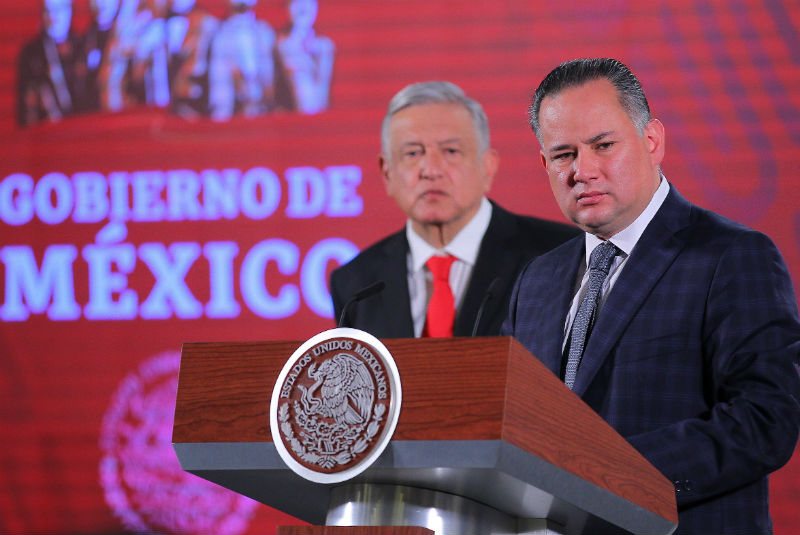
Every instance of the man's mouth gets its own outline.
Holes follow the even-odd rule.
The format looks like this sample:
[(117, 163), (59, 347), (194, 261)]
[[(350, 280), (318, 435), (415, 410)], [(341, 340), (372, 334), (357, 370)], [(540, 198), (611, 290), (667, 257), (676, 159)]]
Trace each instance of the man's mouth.
[(577, 196), (577, 204), (580, 206), (587, 206), (599, 203), (603, 198), (606, 194), (602, 192), (596, 191), (591, 191), (582, 193)]
[(448, 194), (444, 190), (436, 189), (432, 189), (424, 192), (420, 195), (420, 198), (427, 199), (433, 199), (446, 196)]

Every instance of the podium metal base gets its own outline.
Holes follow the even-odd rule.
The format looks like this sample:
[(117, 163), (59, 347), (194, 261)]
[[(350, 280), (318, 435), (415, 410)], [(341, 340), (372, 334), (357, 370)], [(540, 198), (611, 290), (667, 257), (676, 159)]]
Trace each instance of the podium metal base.
[(351, 484), (332, 488), (326, 524), (330, 526), (370, 526), (393, 525), (420, 526), (430, 529), (438, 535), (561, 535), (556, 524), (545, 519), (519, 519), (476, 501), (449, 493), (405, 486), (381, 484)]

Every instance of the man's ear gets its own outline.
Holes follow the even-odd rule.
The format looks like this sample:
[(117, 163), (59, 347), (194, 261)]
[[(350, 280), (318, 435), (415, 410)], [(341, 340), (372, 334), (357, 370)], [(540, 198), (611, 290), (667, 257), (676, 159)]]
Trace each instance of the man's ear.
[(492, 185), (494, 177), (496, 174), (499, 167), (499, 154), (495, 149), (489, 148), (482, 154), (482, 162), (485, 180), (485, 192), (489, 191)]
[(385, 187), (388, 193), (390, 181), (389, 172), (389, 167), (388, 160), (383, 154), (379, 154), (378, 159), (379, 171)]
[(662, 123), (657, 119), (651, 119), (646, 125), (643, 133), (651, 159), (653, 166), (657, 167), (661, 165), (665, 154), (665, 129)]

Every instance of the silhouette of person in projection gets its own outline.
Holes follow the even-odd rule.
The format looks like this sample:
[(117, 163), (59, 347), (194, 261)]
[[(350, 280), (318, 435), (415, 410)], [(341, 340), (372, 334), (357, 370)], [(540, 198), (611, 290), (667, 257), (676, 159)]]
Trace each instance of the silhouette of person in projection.
[(280, 107), (308, 114), (318, 113), (328, 108), (335, 49), (333, 42), (329, 38), (315, 34), (314, 25), (318, 11), (318, 0), (288, 0), (287, 5), (291, 21), (289, 27), (278, 35), (276, 49), (276, 99)]

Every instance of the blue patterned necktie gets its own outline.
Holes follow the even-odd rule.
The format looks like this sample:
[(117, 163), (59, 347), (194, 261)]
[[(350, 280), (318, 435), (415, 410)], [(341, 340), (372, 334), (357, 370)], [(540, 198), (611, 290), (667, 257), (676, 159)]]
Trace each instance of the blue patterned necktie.
[(609, 272), (612, 261), (618, 250), (610, 241), (604, 241), (595, 248), (590, 256), (589, 269), (589, 278), (586, 292), (578, 308), (572, 327), (570, 336), (568, 357), (565, 374), (565, 384), (572, 390), (576, 375), (591, 328), (594, 322), (601, 289), (604, 281)]

